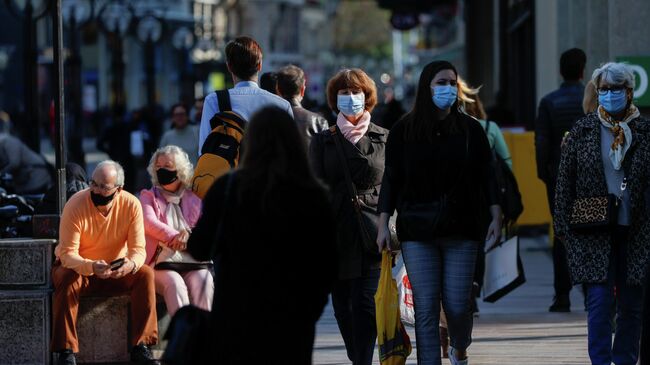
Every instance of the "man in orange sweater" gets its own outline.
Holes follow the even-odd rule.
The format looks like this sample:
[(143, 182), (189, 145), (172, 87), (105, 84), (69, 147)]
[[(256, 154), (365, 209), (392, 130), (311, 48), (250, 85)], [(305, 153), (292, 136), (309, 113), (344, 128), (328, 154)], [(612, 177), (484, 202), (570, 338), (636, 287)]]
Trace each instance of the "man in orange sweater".
[[(118, 163), (110, 160), (99, 163), (92, 175), (90, 187), (73, 195), (65, 206), (60, 224), (59, 243), (55, 250), (56, 261), (52, 270), (52, 278), (55, 290), (52, 304), (53, 320), (51, 350), (58, 354), (56, 364), (76, 364), (74, 353), (79, 351), (76, 324), (80, 296), (91, 295), (109, 296), (129, 293), (131, 297), (131, 338), (132, 342), (131, 361), (143, 364), (157, 364), (147, 346), (158, 342), (154, 276), (153, 270), (144, 263), (146, 255), (142, 208), (137, 198), (123, 189), (124, 181), (124, 171)], [(123, 259), (122, 263), (109, 264), (118, 259)]]

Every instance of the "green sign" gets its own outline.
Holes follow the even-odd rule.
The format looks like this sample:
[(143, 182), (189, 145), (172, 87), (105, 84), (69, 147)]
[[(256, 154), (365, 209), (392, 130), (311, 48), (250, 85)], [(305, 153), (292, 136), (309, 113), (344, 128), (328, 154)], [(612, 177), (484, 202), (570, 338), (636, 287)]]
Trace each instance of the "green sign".
[(621, 57), (617, 57), (617, 61), (627, 63), (632, 69), (635, 75), (636, 80), (634, 94), (634, 103), (638, 106), (650, 106), (650, 92), (649, 88), (650, 66), (650, 56), (623, 56)]

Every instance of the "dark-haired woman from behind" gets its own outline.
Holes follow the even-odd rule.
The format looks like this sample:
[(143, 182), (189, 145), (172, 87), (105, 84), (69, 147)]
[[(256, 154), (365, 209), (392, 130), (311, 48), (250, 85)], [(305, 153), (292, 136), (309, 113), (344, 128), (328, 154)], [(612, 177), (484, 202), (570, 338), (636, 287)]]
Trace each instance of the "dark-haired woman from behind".
[[(334, 254), (331, 210), (326, 192), (311, 172), (303, 140), (293, 119), (287, 112), (275, 107), (268, 107), (261, 110), (250, 119), (243, 140), (243, 154), (239, 168), (215, 181), (203, 201), (203, 212), (189, 239), (188, 250), (197, 260), (215, 259), (215, 289), (212, 313), (212, 333), (210, 343), (216, 364), (310, 364), (316, 324), (327, 301), (337, 265)], [(219, 234), (219, 224), (223, 225)]]
[[(426, 65), (420, 77), (414, 108), (391, 129), (386, 148), (386, 164), (379, 204), (381, 213), (377, 243), (381, 250), (389, 241), (388, 219), (397, 208), (397, 235), (402, 244), (402, 254), (413, 291), (418, 365), (440, 365), (439, 313), (441, 299), (446, 314), (450, 338), (449, 357), (452, 365), (468, 365), (467, 349), (470, 345), (473, 322), (470, 302), (477, 251), (499, 240), (501, 228), (501, 209), (496, 203), (496, 183), (491, 163), (491, 153), (487, 137), (477, 121), (458, 110), (458, 77), (455, 67), (447, 61), (436, 61)], [(489, 209), (480, 204), (486, 200), (493, 218), (488, 228), (482, 225), (479, 212)]]

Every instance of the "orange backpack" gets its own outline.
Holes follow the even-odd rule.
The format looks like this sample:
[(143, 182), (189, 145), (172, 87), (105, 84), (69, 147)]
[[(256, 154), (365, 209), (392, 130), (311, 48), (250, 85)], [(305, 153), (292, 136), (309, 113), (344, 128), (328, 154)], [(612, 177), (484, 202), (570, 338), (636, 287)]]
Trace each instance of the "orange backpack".
[(198, 196), (203, 199), (209, 189), (215, 180), (231, 169), (238, 165), (240, 144), (247, 121), (231, 109), (230, 96), (228, 90), (220, 90), (216, 92), (219, 107), (219, 111), (211, 118), (210, 123), (212, 130), (204, 142), (201, 151), (201, 155), (198, 160), (192, 180), (192, 191)]

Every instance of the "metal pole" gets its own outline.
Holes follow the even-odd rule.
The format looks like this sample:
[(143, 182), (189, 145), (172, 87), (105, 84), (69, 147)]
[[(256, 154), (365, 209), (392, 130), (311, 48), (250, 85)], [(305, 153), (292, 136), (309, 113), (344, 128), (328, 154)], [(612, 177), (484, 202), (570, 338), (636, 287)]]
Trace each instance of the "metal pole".
[(22, 136), (29, 147), (36, 152), (40, 154), (40, 140), (38, 114), (36, 111), (37, 103), (35, 102), (37, 93), (36, 90), (37, 86), (36, 67), (37, 67), (36, 34), (34, 14), (34, 10), (31, 1), (28, 0), (25, 6), (23, 16), (24, 29), (23, 36), (25, 37), (24, 42), (24, 97), (25, 117), (24, 124), (21, 129), (22, 131)]
[(64, 96), (64, 68), (62, 54), (63, 56), (63, 36), (62, 13), (61, 0), (53, 0), (55, 3), (55, 8), (53, 14), (53, 46), (55, 73), (54, 83), (55, 85), (55, 113), (56, 153), (57, 187), (58, 194), (57, 199), (57, 211), (61, 214), (66, 201), (66, 183), (65, 164), (66, 160), (65, 151), (65, 119)]
[(71, 13), (69, 28), (69, 41), (71, 54), (68, 60), (69, 81), (70, 89), (68, 92), (68, 109), (73, 116), (67, 120), (72, 124), (69, 126), (68, 157), (70, 161), (80, 164), (84, 169), (86, 168), (85, 159), (85, 155), (83, 149), (83, 133), (84, 127), (82, 119), (82, 96), (81, 61), (79, 35), (77, 29), (77, 20), (73, 9)]

